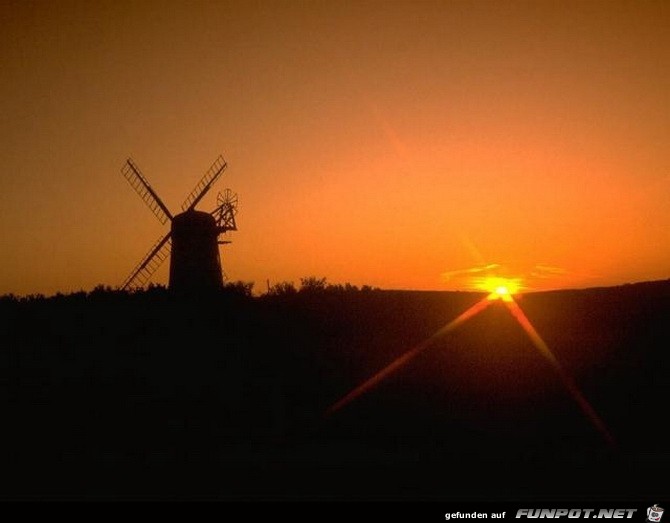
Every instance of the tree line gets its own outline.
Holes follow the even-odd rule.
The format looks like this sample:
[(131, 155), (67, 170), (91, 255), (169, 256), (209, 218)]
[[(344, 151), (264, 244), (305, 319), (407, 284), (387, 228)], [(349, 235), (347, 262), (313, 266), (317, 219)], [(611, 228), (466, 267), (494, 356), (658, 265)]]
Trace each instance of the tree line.
[[(261, 293), (254, 293), (255, 282), (238, 280), (226, 282), (219, 293), (224, 296), (232, 296), (248, 298), (260, 298), (287, 297), (297, 295), (327, 294), (369, 292), (381, 290), (379, 288), (368, 285), (358, 286), (350, 283), (336, 284), (328, 282), (326, 277), (307, 276), (300, 279), (298, 286), (292, 281), (281, 281), (268, 286), (266, 291)], [(152, 283), (145, 288), (130, 290), (123, 290), (106, 285), (100, 284), (96, 286), (90, 291), (81, 290), (65, 294), (61, 292), (48, 296), (41, 293), (33, 293), (22, 296), (11, 293), (0, 296), (0, 303), (29, 303), (47, 300), (58, 301), (62, 300), (75, 301), (94, 301), (132, 296), (151, 298), (166, 298), (172, 294), (165, 285)]]

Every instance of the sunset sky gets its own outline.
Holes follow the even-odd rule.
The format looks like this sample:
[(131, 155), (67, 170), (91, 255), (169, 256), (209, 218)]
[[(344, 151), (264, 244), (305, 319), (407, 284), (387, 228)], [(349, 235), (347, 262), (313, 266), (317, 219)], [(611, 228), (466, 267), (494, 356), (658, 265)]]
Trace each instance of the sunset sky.
[[(98, 284), (118, 286), (167, 227), (159, 223), (123, 178), (119, 169), (131, 155), (173, 213), (219, 153), (227, 159), (229, 168), (198, 209), (213, 210), (217, 191), (228, 187), (239, 194), (238, 231), (221, 251), (225, 272), (231, 280), (255, 281), (260, 292), (270, 283), (313, 275), (338, 283), (368, 284), (384, 288), (449, 290), (470, 288), (477, 279), (491, 275), (519, 279), (528, 290), (609, 285), (670, 277), (670, 2), (348, 1), (73, 2), (3, 1), (0, 8), (0, 65), (0, 294), (52, 293), (91, 289)], [(168, 263), (154, 277), (157, 283), (167, 283)]]

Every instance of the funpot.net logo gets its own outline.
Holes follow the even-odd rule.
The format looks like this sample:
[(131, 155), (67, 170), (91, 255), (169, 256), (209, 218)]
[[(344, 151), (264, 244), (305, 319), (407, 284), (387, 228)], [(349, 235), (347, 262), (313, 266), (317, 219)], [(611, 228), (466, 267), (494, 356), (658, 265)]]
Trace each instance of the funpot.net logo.
[[(550, 508), (548, 509), (519, 509), (516, 514), (516, 518), (560, 518), (565, 517), (574, 519), (579, 518), (614, 519), (632, 519), (638, 509), (634, 508), (603, 509), (587, 508), (576, 508), (572, 509), (566, 508)], [(652, 520), (653, 523), (658, 523), (659, 520)]]

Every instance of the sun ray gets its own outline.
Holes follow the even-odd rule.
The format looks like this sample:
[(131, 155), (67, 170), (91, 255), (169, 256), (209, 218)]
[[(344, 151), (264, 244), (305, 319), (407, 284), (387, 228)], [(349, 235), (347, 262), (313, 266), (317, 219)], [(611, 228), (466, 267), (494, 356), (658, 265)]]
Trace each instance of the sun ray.
[(601, 434), (611, 448), (616, 448), (616, 442), (604, 422), (581, 392), (576, 383), (565, 370), (536, 330), (521, 308), (514, 299), (504, 300), (505, 304), (512, 315), (517, 321), (526, 333), (533, 344), (554, 369), (571, 396), (576, 402), (584, 414), (592, 424)]
[(385, 379), (397, 371), (422, 352), (429, 348), (436, 339), (452, 331), (487, 308), (491, 304), (497, 301), (502, 301), (526, 333), (535, 347), (554, 369), (570, 395), (575, 401), (583, 413), (611, 448), (616, 448), (616, 441), (603, 421), (592, 406), (584, 396), (576, 383), (564, 369), (515, 300), (513, 296), (521, 287), (520, 281), (500, 278), (489, 278), (483, 282), (482, 288), (490, 291), (486, 298), (476, 303), (453, 320), (444, 326), (427, 339), (406, 352), (367, 380), (356, 387), (328, 408), (324, 413), (324, 418), (331, 416), (361, 396), (372, 390)]
[(452, 331), (488, 307), (492, 302), (489, 296), (475, 304), (449, 323), (437, 331), (430, 337), (405, 353), (392, 362), (387, 366), (344, 396), (325, 411), (324, 417), (328, 417), (341, 409), (359, 397), (372, 389), (389, 376), (398, 370), (426, 349), (438, 338)]

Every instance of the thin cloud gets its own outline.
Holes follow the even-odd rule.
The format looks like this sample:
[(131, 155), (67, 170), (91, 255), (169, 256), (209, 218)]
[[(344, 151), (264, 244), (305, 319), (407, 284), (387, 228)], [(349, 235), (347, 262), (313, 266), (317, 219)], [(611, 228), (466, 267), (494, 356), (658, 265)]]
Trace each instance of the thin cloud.
[(441, 276), (444, 281), (449, 281), (457, 278), (462, 276), (484, 272), (491, 271), (496, 269), (501, 266), (498, 264), (489, 264), (487, 265), (474, 267), (443, 272)]
[(531, 277), (544, 279), (549, 278), (553, 278), (569, 274), (569, 270), (559, 267), (541, 264), (537, 264), (533, 269), (530, 274)]

